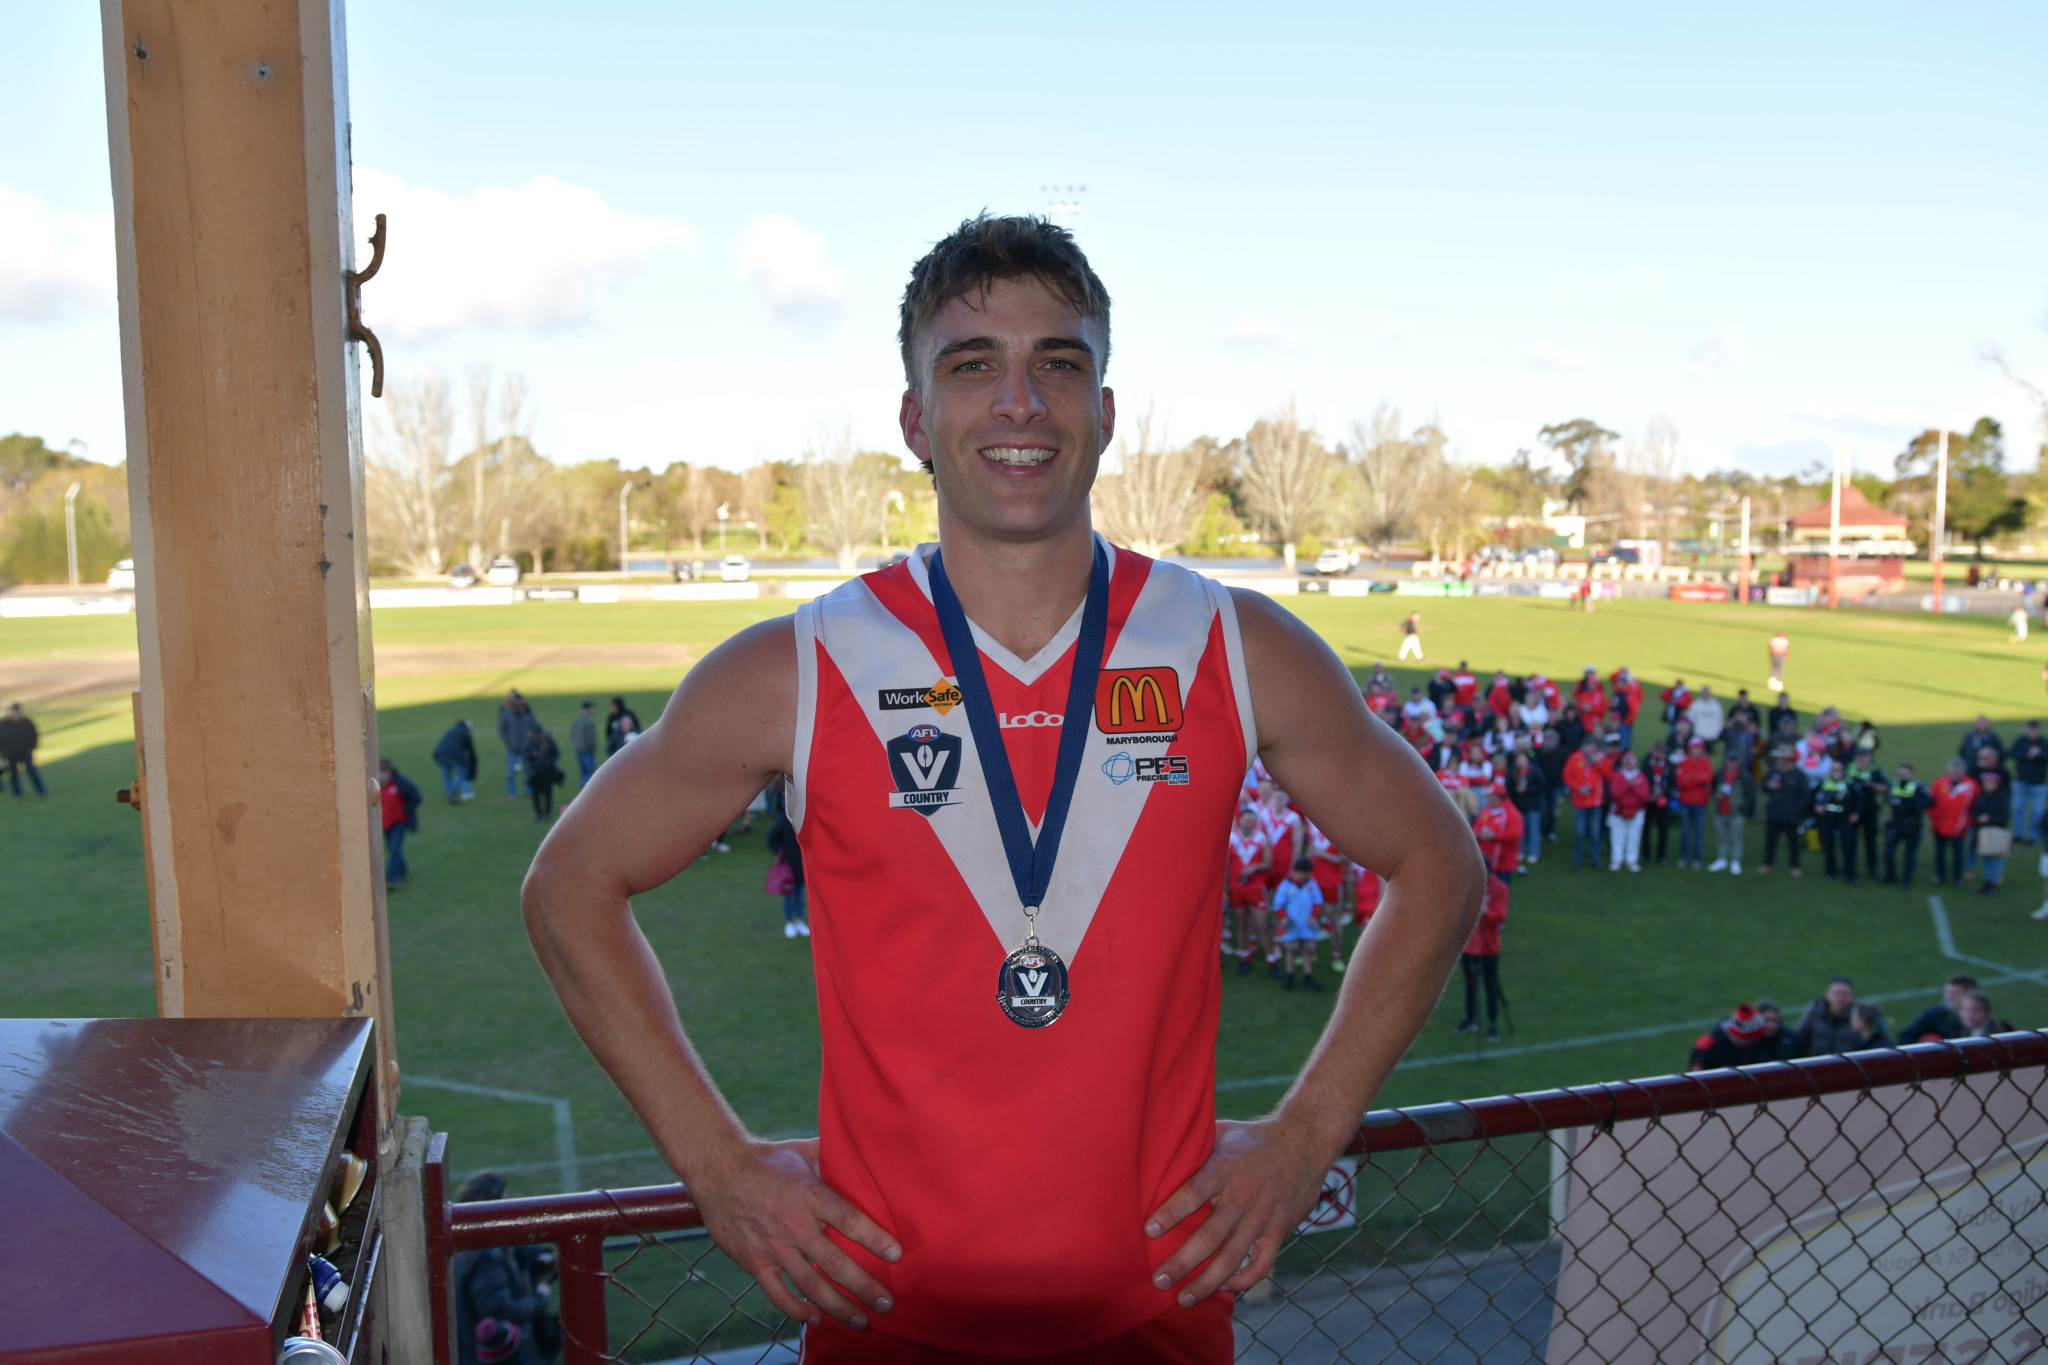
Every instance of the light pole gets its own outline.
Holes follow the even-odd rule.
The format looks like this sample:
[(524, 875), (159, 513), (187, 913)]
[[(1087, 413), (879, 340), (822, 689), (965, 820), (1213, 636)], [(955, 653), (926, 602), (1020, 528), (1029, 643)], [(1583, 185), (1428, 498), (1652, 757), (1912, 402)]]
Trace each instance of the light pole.
[(1932, 612), (1937, 615), (1943, 611), (1943, 574), (1945, 547), (1946, 488), (1948, 463), (1948, 435), (1944, 429), (1938, 438), (1934, 517), (1930, 532), (1930, 549), (1933, 591)]
[(1831, 490), (1828, 579), (1828, 604), (1831, 609), (1838, 605), (1838, 576), (1837, 571), (1840, 537), (1840, 512), (1843, 471), (1849, 452), (1847, 444), (1842, 442), (1836, 449)]
[(619, 572), (622, 580), (628, 576), (628, 499), (635, 482), (630, 479), (623, 484), (619, 497)]
[(65, 519), (67, 543), (68, 582), (74, 588), (80, 585), (78, 561), (75, 508), (75, 501), (82, 488), (82, 483), (72, 482), (65, 496)]
[(1751, 498), (1745, 495), (1741, 500), (1741, 514), (1738, 577), (1738, 601), (1746, 605), (1750, 600), (1751, 550), (1750, 545), (1750, 522)]

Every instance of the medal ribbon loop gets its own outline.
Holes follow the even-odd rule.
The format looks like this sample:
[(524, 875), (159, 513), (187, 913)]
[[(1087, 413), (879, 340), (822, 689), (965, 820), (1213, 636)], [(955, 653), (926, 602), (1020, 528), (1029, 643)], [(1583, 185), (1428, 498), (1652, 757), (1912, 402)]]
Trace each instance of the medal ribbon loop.
[(994, 815), (1020, 901), (1032, 921), (1049, 888), (1088, 735), (1090, 716), (1106, 643), (1110, 570), (1108, 554), (1096, 543), (1088, 591), (1083, 610), (1053, 781), (1037, 838), (1033, 840), (971, 627), (946, 575), (941, 552), (935, 550), (928, 565), (932, 599), (969, 720)]

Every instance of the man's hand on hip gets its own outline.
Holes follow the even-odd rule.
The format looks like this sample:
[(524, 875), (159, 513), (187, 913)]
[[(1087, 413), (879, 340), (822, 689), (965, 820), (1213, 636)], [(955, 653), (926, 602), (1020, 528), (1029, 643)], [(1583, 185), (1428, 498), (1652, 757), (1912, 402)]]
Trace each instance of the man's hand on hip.
[(1148, 1237), (1159, 1237), (1207, 1205), (1209, 1211), (1184, 1244), (1154, 1273), (1154, 1287), (1165, 1291), (1187, 1279), (1177, 1294), (1182, 1307), (1201, 1302), (1225, 1286), (1237, 1291), (1247, 1289), (1270, 1272), (1282, 1243), (1316, 1205), (1329, 1165), (1328, 1155), (1272, 1118), (1249, 1122), (1218, 1120), (1216, 1144), (1208, 1161), (1152, 1215), (1144, 1228)]
[[(738, 1150), (737, 1159), (689, 1186), (711, 1239), (738, 1265), (752, 1275), (775, 1307), (794, 1320), (816, 1324), (822, 1311), (856, 1331), (867, 1327), (866, 1307), (883, 1314), (894, 1308), (887, 1291), (826, 1234), (828, 1226), (884, 1261), (898, 1261), (902, 1252), (896, 1240), (823, 1182), (817, 1165), (817, 1139), (783, 1142), (750, 1142)], [(785, 1273), (804, 1297), (797, 1298), (783, 1281)]]

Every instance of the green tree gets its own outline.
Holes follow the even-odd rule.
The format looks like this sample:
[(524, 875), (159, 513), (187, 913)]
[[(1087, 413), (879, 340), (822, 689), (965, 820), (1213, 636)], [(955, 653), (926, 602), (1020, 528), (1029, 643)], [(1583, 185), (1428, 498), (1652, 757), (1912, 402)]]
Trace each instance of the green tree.
[[(1948, 531), (1973, 542), (1977, 557), (1981, 560), (1985, 542), (2001, 534), (2025, 528), (2028, 514), (2027, 500), (2016, 492), (2005, 468), (2004, 436), (1999, 422), (1982, 416), (1968, 434), (1948, 433), (1949, 470), (1945, 524)], [(1894, 461), (1901, 492), (1925, 487), (1926, 518), (1931, 519), (1932, 485), (1941, 433), (1931, 428), (1914, 437)]]
[(1611, 443), (1618, 438), (1618, 433), (1605, 429), (1589, 419), (1579, 418), (1539, 429), (1538, 441), (1562, 460), (1566, 470), (1563, 486), (1565, 501), (1575, 510), (1582, 510), (1592, 497), (1597, 485), (1615, 463)]

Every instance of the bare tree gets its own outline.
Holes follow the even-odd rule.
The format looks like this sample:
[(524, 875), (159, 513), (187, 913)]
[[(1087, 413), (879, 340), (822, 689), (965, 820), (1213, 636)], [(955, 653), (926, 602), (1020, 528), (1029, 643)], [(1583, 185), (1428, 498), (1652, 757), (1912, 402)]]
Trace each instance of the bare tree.
[(1156, 431), (1153, 411), (1148, 407), (1136, 424), (1135, 440), (1121, 437), (1113, 454), (1115, 469), (1099, 475), (1092, 491), (1093, 510), (1105, 536), (1155, 559), (1187, 538), (1206, 501), (1205, 461), (1200, 451), (1169, 446), (1163, 424)]
[(1297, 542), (1315, 530), (1326, 512), (1330, 491), (1331, 457), (1311, 431), (1301, 427), (1291, 400), (1275, 417), (1257, 422), (1246, 437), (1241, 482), (1251, 511), (1265, 521), (1281, 543), (1283, 560), (1289, 570), (1295, 567)]
[[(1484, 517), (1490, 502), (1489, 491), (1475, 480), (1469, 470), (1458, 466), (1443, 455), (1440, 432), (1433, 426), (1423, 429), (1415, 443), (1420, 484), (1415, 514), (1418, 528), (1427, 540), (1433, 558), (1463, 559), (1484, 534)], [(1435, 440), (1419, 439), (1427, 435)]]
[(446, 571), (453, 538), (459, 495), (448, 456), (455, 414), (444, 376), (431, 373), (419, 380), (394, 382), (381, 419), (370, 423), (366, 477), (369, 526), (375, 553), (414, 576), (435, 577)]
[(852, 573), (856, 567), (860, 548), (880, 527), (891, 482), (890, 456), (857, 451), (848, 428), (842, 428), (806, 453), (801, 479), (809, 522), (816, 528), (821, 542), (834, 553), (841, 572)]
[(528, 382), (515, 372), (500, 376), (489, 366), (477, 365), (467, 372), (473, 446), (457, 463), (466, 516), (469, 560), (480, 568), (494, 556), (511, 554), (516, 547), (531, 545), (546, 516), (540, 500), (553, 467), (532, 446), (533, 417)]
[(1360, 537), (1374, 550), (1382, 549), (1411, 527), (1419, 498), (1427, 482), (1428, 468), (1418, 462), (1417, 447), (1402, 435), (1400, 411), (1383, 401), (1375, 410), (1369, 422), (1353, 421), (1351, 428), (1352, 461), (1359, 487), (1356, 525)]
[(1685, 480), (1685, 460), (1677, 426), (1667, 417), (1660, 415), (1651, 417), (1641, 433), (1625, 446), (1622, 463), (1625, 473), (1640, 484), (1635, 493), (1636, 521), (1641, 530), (1645, 511), (1653, 524), (1659, 545), (1659, 563), (1667, 561), (1672, 521), (1680, 506)]

